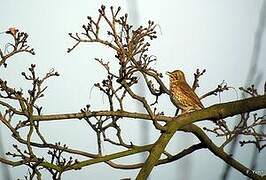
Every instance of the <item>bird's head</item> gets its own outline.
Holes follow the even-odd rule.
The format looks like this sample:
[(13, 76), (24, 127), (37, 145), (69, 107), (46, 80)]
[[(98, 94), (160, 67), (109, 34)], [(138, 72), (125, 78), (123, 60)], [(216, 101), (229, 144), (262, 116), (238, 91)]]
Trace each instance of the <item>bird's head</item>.
[(185, 77), (184, 73), (180, 70), (176, 70), (172, 72), (167, 72), (166, 74), (168, 75), (171, 82), (178, 81), (185, 81)]

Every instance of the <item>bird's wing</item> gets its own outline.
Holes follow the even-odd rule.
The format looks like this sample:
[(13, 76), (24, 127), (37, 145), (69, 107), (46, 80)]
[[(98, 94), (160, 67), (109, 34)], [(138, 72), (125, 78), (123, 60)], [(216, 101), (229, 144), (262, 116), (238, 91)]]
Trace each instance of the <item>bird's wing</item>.
[(199, 98), (189, 85), (185, 82), (179, 82), (181, 83), (176, 86), (179, 88), (180, 88), (180, 90), (184, 95), (185, 97), (186, 95), (187, 100), (191, 102), (193, 104), (195, 104), (202, 108), (204, 108), (204, 107)]

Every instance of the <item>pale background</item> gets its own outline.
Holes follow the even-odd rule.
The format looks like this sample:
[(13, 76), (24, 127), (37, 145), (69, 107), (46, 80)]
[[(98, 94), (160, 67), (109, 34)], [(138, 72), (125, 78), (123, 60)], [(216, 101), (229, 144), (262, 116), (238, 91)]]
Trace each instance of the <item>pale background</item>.
[[(145, 25), (148, 20), (153, 20), (157, 25), (158, 39), (153, 41), (150, 53), (156, 56), (158, 60), (154, 67), (163, 73), (176, 69), (182, 69), (187, 76), (187, 80), (191, 83), (193, 79), (193, 74), (197, 68), (208, 70), (201, 80), (197, 93), (202, 94), (214, 88), (225, 79), (228, 85), (237, 88), (243, 86), (246, 82), (252, 59), (258, 63), (252, 72), (255, 76), (251, 82), (257, 81), (259, 89), (262, 93), (262, 82), (265, 81), (266, 58), (264, 28), (264, 20), (261, 24), (259, 40), (255, 41), (255, 35), (258, 30), (260, 13), (264, 0), (258, 0), (182, 0), (154, 1), (150, 0), (142, 1), (102, 1), (82, 0), (78, 1), (62, 0), (55, 1), (51, 0), (42, 1), (26, 0), (22, 1), (10, 0), (0, 0), (0, 31), (4, 31), (13, 26), (29, 34), (28, 44), (35, 48), (36, 56), (23, 54), (12, 57), (8, 63), (8, 68), (1, 71), (1, 78), (8, 80), (9, 84), (26, 90), (30, 85), (25, 83), (20, 73), (28, 68), (31, 63), (37, 64), (37, 71), (41, 75), (53, 68), (59, 72), (61, 76), (50, 80), (47, 84), (49, 86), (45, 97), (38, 103), (44, 107), (43, 113), (58, 113), (77, 112), (87, 104), (91, 104), (93, 110), (107, 109), (107, 101), (97, 89), (92, 87), (95, 82), (100, 82), (105, 76), (103, 68), (92, 59), (96, 57), (112, 61), (112, 52), (104, 47), (99, 47), (94, 44), (83, 44), (69, 54), (65, 52), (74, 42), (68, 36), (68, 32), (80, 32), (82, 24), (86, 22), (87, 15), (95, 17), (101, 4), (108, 6), (115, 6), (122, 5), (122, 12), (129, 12), (132, 23)], [(171, 180), (178, 179), (219, 179), (225, 166), (224, 162), (206, 150), (201, 150), (179, 161), (157, 167), (153, 170), (150, 179), (154, 180), (165, 179)], [(72, 120), (64, 122), (52, 122), (44, 124), (42, 130), (51, 142), (61, 142), (75, 148), (96, 152), (94, 134), (85, 122)], [(62, 178), (68, 180), (75, 179), (118, 179), (128, 177), (134, 178), (139, 170), (115, 170), (104, 164), (98, 164), (84, 168), (80, 171), (72, 171), (64, 174)], [(154, 141), (159, 134), (150, 123), (138, 123), (127, 120), (121, 124), (126, 139), (137, 144)], [(178, 133), (169, 146), (171, 152), (176, 152), (196, 141), (191, 136)], [(244, 164), (249, 167), (253, 148), (238, 148), (237, 158)], [(5, 152), (12, 150), (11, 146), (14, 141), (10, 138), (10, 134), (1, 125), (1, 140), (4, 145)], [(161, 98), (160, 107), (166, 114), (173, 115), (175, 110), (174, 106), (170, 104), (169, 98), (165, 96)], [(22, 178), (26, 170), (24, 166), (17, 168), (8, 168), (13, 179)], [(235, 90), (224, 93), (221, 97), (222, 102), (238, 99)], [(260, 154), (257, 168), (265, 172), (266, 154), (264, 149)], [(204, 105), (209, 106), (220, 101), (218, 96), (203, 100)], [(247, 179), (236, 170), (232, 170), (229, 179)], [(142, 160), (138, 157), (124, 158), (118, 162), (130, 163), (134, 160)], [(117, 150), (106, 145), (103, 152), (113, 152)], [(1, 49), (3, 46), (3, 34), (0, 35)], [(168, 79), (164, 75), (164, 82), (168, 84)], [(130, 109), (141, 109), (131, 105)], [(257, 41), (259, 45), (254, 50)], [(261, 78), (256, 78), (259, 73)]]

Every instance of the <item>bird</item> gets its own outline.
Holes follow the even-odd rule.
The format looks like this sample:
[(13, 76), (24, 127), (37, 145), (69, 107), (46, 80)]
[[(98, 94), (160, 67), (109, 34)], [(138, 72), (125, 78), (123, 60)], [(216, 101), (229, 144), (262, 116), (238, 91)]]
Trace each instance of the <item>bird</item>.
[(204, 107), (196, 93), (193, 90), (188, 84), (186, 81), (184, 73), (180, 70), (175, 70), (175, 71), (165, 73), (169, 76), (170, 84), (170, 99), (174, 105), (181, 109), (181, 114), (183, 114), (191, 112), (197, 110), (203, 109)]

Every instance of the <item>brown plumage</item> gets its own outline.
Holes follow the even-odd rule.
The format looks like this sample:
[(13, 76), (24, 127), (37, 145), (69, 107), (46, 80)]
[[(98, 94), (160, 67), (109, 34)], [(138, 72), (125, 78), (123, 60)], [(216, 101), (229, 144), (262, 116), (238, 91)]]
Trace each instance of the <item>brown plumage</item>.
[(196, 94), (188, 84), (185, 79), (185, 77), (184, 73), (180, 70), (176, 70), (172, 72), (167, 72), (167, 75), (169, 75), (170, 85), (170, 94), (171, 100), (174, 104), (174, 105), (178, 107), (183, 111), (180, 113), (186, 113), (191, 112), (197, 110), (203, 109), (204, 107), (199, 98)]

